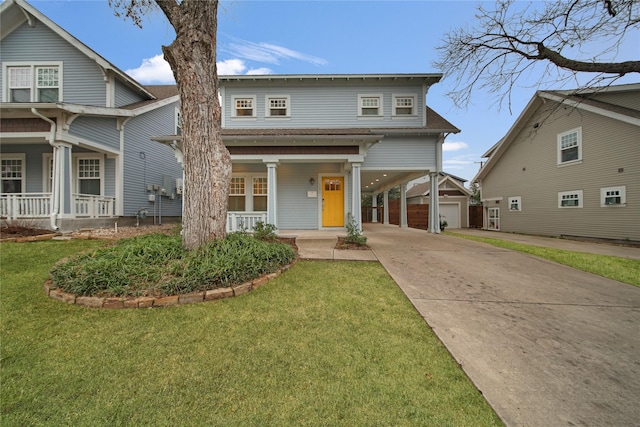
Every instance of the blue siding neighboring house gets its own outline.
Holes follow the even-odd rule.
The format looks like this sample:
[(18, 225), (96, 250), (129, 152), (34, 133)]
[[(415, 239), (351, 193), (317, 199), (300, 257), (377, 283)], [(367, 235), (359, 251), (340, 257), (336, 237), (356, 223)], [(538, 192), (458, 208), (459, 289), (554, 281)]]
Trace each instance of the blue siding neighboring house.
[[(0, 190), (0, 217), (9, 221), (28, 222), (53, 229), (69, 230), (83, 227), (113, 226), (114, 222), (130, 220), (144, 209), (160, 223), (162, 217), (179, 217), (181, 213), (181, 200), (176, 188), (183, 173), (171, 149), (151, 141), (150, 136), (160, 133), (175, 133), (179, 100), (175, 86), (143, 86), (76, 39), (23, 0), (5, 0), (0, 7), (0, 75), (2, 80), (0, 114), (0, 156), (2, 184)], [(150, 203), (151, 194), (156, 201)]]

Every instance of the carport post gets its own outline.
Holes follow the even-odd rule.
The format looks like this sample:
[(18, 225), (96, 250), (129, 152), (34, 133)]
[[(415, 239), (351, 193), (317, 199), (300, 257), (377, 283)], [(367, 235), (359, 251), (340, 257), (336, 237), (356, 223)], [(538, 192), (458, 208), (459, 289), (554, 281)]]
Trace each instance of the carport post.
[(383, 224), (388, 225), (389, 223), (389, 202), (388, 195), (389, 193), (387, 189), (383, 193)]
[(374, 193), (372, 196), (372, 223), (376, 223), (378, 222), (377, 207), (377, 193)]
[(408, 184), (404, 183), (400, 185), (400, 228), (408, 228), (407, 213), (406, 192)]

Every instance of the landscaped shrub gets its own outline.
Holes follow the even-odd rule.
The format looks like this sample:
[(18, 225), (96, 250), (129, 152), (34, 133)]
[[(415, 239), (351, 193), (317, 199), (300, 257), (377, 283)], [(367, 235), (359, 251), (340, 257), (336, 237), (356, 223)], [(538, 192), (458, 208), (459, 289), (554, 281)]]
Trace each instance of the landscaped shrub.
[(223, 240), (216, 240), (196, 250), (187, 251), (182, 248), (180, 236), (170, 236), (154, 234), (122, 240), (112, 246), (94, 251), (60, 263), (51, 270), (53, 284), (68, 292), (84, 296), (157, 296), (179, 294), (230, 286), (242, 283), (265, 274), (274, 272), (294, 259), (295, 253), (289, 245), (277, 242), (265, 242), (245, 233), (232, 233)]

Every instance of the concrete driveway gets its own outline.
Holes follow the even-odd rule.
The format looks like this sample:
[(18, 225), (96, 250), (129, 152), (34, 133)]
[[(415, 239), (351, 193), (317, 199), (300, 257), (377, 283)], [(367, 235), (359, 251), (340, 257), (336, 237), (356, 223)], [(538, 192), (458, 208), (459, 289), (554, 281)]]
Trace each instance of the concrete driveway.
[(365, 233), (374, 253), (505, 423), (510, 426), (640, 426), (640, 288), (607, 279), (523, 254), (455, 237), (430, 234), (421, 230), (367, 223)]

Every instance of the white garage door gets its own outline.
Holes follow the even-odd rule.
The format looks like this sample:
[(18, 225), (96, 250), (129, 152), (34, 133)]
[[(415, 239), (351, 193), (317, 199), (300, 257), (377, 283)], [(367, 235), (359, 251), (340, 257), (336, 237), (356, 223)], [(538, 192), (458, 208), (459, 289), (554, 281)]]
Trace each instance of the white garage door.
[(448, 224), (448, 228), (461, 228), (460, 221), (460, 204), (442, 204), (442, 202), (439, 206), (439, 212), (446, 220)]

